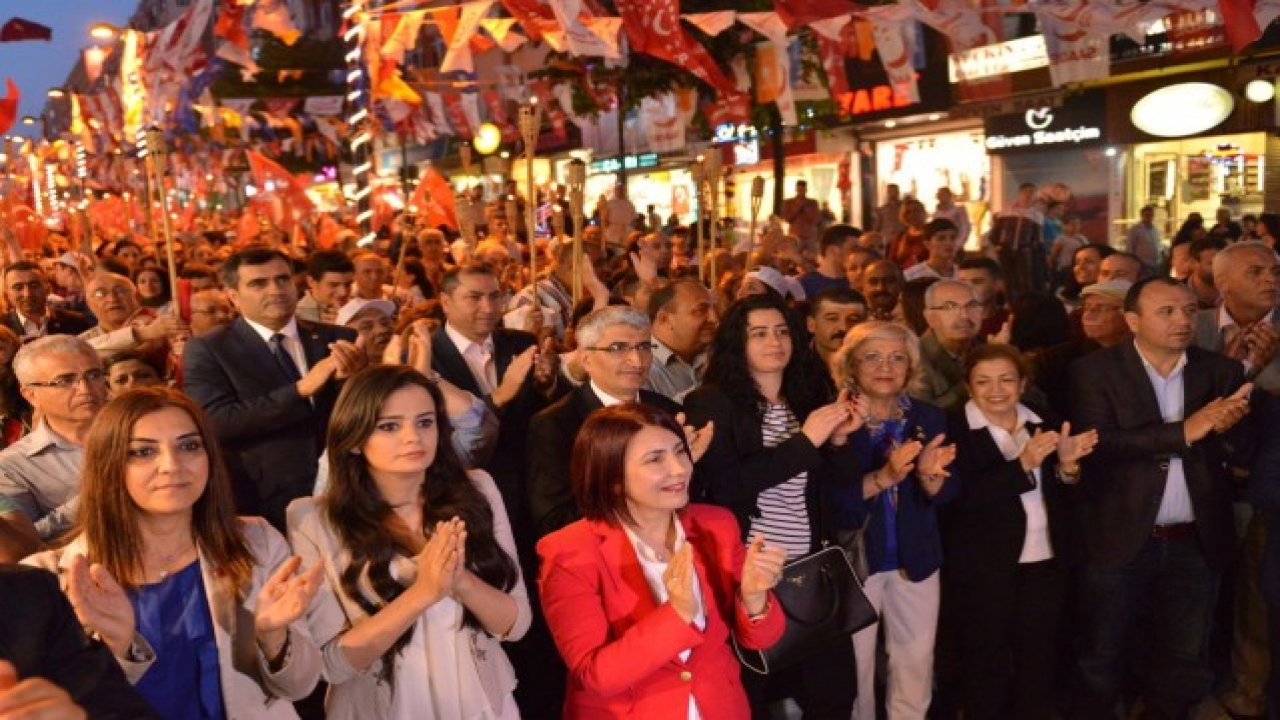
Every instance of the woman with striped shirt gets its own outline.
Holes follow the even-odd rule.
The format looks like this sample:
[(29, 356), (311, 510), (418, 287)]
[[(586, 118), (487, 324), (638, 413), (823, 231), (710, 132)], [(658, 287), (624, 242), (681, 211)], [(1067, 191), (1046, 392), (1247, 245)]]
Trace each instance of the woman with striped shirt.
[[(716, 429), (711, 444), (695, 468), (694, 493), (699, 500), (725, 506), (735, 513), (746, 538), (762, 532), (769, 545), (786, 548), (789, 562), (810, 553), (835, 534), (834, 519), (823, 518), (829, 491), (842, 479), (862, 476), (850, 464), (855, 455), (837, 451), (861, 425), (866, 403), (845, 392), (829, 403), (823, 395), (821, 379), (806, 376), (805, 344), (793, 342), (801, 334), (795, 320), (779, 299), (767, 295), (744, 298), (729, 308), (717, 330), (703, 386), (688, 395), (684, 406), (695, 427), (712, 420)], [(798, 664), (763, 678), (748, 677), (747, 686), (755, 717), (765, 717), (768, 703), (790, 695), (802, 708), (806, 718), (849, 717), (856, 691), (848, 681), (854, 670), (851, 644), (847, 638), (834, 638), (832, 643)]]

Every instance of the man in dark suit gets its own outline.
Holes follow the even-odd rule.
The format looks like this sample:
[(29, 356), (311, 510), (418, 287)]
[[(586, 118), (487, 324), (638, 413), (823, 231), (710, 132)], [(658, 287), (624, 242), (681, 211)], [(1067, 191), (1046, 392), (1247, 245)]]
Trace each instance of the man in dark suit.
[(630, 402), (639, 402), (664, 410), (674, 416), (680, 412), (680, 406), (663, 395), (643, 389), (653, 357), (653, 344), (648, 316), (630, 306), (610, 306), (593, 312), (581, 321), (576, 329), (577, 349), (582, 367), (588, 378), (582, 385), (533, 417), (529, 427), (529, 500), (534, 532), (540, 538), (580, 518), (581, 514), (574, 501), (569, 476), (571, 455), (578, 431), (592, 412), (600, 408)]
[(53, 575), (42, 570), (13, 565), (0, 567), (0, 596), (9, 600), (0, 616), (0, 716), (60, 719), (93, 718), (129, 720), (159, 718), (155, 712), (127, 681), (118, 663), (106, 646), (87, 637)]
[[(527, 507), (525, 479), (526, 443), (531, 417), (565, 392), (558, 380), (558, 358), (550, 342), (540, 348), (536, 338), (528, 333), (497, 327), (503, 311), (498, 279), (486, 264), (453, 267), (442, 279), (440, 301), (447, 320), (432, 338), (432, 368), (451, 384), (485, 399), (498, 416), (500, 425), (493, 457), (485, 467), (499, 487), (511, 523), (521, 567), (532, 598), (536, 602), (536, 558)], [(557, 717), (562, 713), (564, 670), (535, 603), (535, 620), (526, 638), (508, 647), (520, 682), (514, 694), (524, 717)]]
[(257, 245), (237, 252), (223, 264), (222, 273), (229, 297), (241, 313), (232, 323), (186, 342), (183, 361), (185, 392), (205, 408), (217, 429), (242, 513), (262, 516), (283, 531), (285, 510), (290, 500), (312, 494), (327, 424), (342, 380), (367, 364), (364, 350), (356, 345), (355, 331), (296, 319), (297, 292), (288, 260), (277, 250)]
[(77, 335), (89, 329), (93, 325), (84, 315), (72, 311), (53, 308), (48, 305), (49, 284), (38, 264), (21, 260), (6, 267), (3, 274), (4, 294), (9, 310), (4, 316), (4, 324), (13, 331), (25, 342), (35, 338), (53, 334)]
[[(1268, 632), (1265, 641), (1270, 648), (1280, 648), (1280, 433), (1268, 432), (1260, 435), (1250, 474), (1250, 498), (1255, 507), (1255, 511), (1265, 518), (1264, 552), (1258, 563), (1260, 567), (1259, 580), (1262, 595), (1266, 599)], [(1280, 397), (1266, 396), (1260, 401), (1256, 426), (1260, 428), (1280, 428)], [(1271, 662), (1266, 701), (1270, 713), (1269, 718), (1280, 718), (1280, 662)]]
[[(1143, 647), (1147, 661), (1141, 690), (1149, 717), (1181, 717), (1209, 692), (1212, 676), (1205, 659), (1210, 619), (1221, 574), (1233, 552), (1231, 457), (1248, 439), (1240, 422), (1248, 411), (1250, 385), (1244, 384), (1241, 363), (1191, 345), (1197, 305), (1193, 292), (1173, 279), (1160, 277), (1139, 281), (1125, 298), (1125, 317), (1136, 339), (1088, 354), (1073, 366), (1073, 422), (1078, 429), (1097, 428), (1100, 444), (1085, 465), (1080, 492), (1082, 530), (1086, 559), (1082, 574), (1079, 668), (1082, 683), (1074, 715), (1083, 718), (1110, 717), (1119, 694), (1126, 647)], [(1149, 635), (1138, 640), (1131, 634), (1145, 612)]]

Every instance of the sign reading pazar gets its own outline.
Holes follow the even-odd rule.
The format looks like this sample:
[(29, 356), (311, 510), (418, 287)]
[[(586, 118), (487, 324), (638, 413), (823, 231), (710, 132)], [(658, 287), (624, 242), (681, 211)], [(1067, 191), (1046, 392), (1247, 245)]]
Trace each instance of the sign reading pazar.
[(1064, 101), (1061, 107), (1045, 107), (1033, 108), (1020, 112), (988, 118), (985, 125), (985, 144), (988, 151), (993, 153), (1081, 147), (1106, 142), (1104, 94), (1092, 91), (1074, 96)]

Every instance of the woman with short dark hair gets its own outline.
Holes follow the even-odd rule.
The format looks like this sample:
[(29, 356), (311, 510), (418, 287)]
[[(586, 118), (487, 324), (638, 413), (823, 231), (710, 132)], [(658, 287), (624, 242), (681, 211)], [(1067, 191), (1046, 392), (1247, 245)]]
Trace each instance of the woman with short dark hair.
[(740, 667), (729, 645), (730, 632), (744, 648), (767, 648), (781, 637), (785, 621), (769, 591), (780, 579), (785, 552), (757, 534), (745, 549), (732, 514), (722, 508), (688, 503), (693, 468), (683, 430), (670, 415), (650, 406), (627, 404), (593, 412), (576, 437), (570, 472), (571, 487), (584, 517), (539, 541), (541, 601), (549, 626), (569, 670), (565, 718), (672, 718), (740, 720), (750, 715), (740, 678)]

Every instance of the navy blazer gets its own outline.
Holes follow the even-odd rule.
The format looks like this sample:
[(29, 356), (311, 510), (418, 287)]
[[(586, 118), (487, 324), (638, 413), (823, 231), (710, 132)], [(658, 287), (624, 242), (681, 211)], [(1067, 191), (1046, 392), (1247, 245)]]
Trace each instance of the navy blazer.
[[(295, 384), (286, 377), (260, 335), (241, 317), (227, 325), (186, 342), (183, 359), (183, 390), (206, 410), (220, 439), (241, 514), (262, 516), (283, 531), (286, 506), (295, 498), (312, 495), (328, 422), (341, 384), (329, 381), (311, 400), (299, 396)], [(329, 355), (328, 345), (340, 339), (355, 341), (356, 333), (350, 329), (297, 320), (298, 332), (310, 367)]]
[[(938, 493), (930, 499), (913, 473), (898, 485), (896, 524), (897, 548), (899, 566), (913, 582), (927, 578), (941, 567), (943, 560), (942, 543), (936, 508), (951, 501), (959, 494), (960, 482), (954, 475), (946, 479)], [(870, 566), (874, 568), (885, 552), (884, 512), (878, 494), (869, 499), (863, 499), (861, 476), (857, 481), (845, 485), (839, 493), (838, 522), (843, 529), (856, 529), (866, 524), (865, 545)], [(941, 409), (924, 402), (913, 400), (907, 414), (907, 437), (926, 443), (939, 434), (948, 435), (946, 416)], [(851, 436), (848, 449), (856, 456), (857, 465), (871, 472), (884, 465), (876, 456), (869, 432), (864, 426)]]
[[(546, 397), (534, 387), (531, 370), (520, 391), (513, 400), (501, 409), (493, 408), (501, 423), (492, 458), (483, 468), (495, 479), (512, 524), (518, 547), (526, 563), (532, 561), (532, 532), (526, 488), (527, 440), (531, 418), (567, 391), (567, 383), (560, 381), (550, 397)], [(432, 368), (452, 384), (490, 402), (489, 396), (482, 392), (464, 359), (442, 325), (432, 336)], [(521, 331), (497, 328), (492, 335), (496, 376), (499, 384), (514, 358), (538, 342), (532, 334)]]
[[(1182, 422), (1164, 422), (1155, 392), (1133, 341), (1128, 341), (1087, 355), (1072, 365), (1073, 425), (1074, 430), (1098, 429), (1100, 439), (1094, 452), (1084, 460), (1079, 495), (1082, 534), (1088, 562), (1105, 567), (1122, 567), (1131, 562), (1150, 538), (1165, 489), (1169, 457), (1180, 456), (1194, 512), (1197, 536), (1208, 565), (1220, 573), (1234, 556), (1233, 483), (1229, 467), (1239, 457), (1246, 457), (1251, 444), (1249, 416), (1225, 434), (1212, 433), (1188, 447)], [(1222, 355), (1193, 346), (1187, 349), (1187, 362), (1183, 374), (1185, 419), (1216, 398), (1232, 395), (1244, 381), (1242, 364)]]

